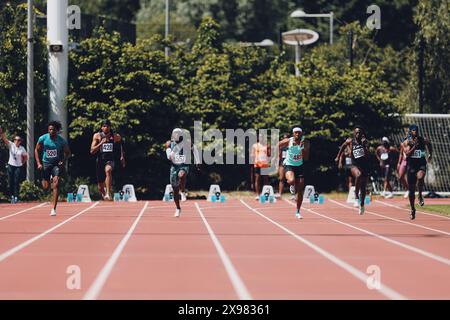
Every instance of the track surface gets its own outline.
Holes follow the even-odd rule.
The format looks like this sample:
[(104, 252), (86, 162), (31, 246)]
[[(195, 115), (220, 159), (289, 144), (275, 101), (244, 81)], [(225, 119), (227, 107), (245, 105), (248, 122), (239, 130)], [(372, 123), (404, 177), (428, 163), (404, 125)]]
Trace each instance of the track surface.
[[(303, 204), (303, 220), (297, 220), (294, 215), (294, 204), (285, 199), (273, 204), (261, 204), (250, 197), (241, 200), (233, 199), (220, 203), (190, 200), (182, 203), (182, 216), (174, 219), (174, 204), (160, 201), (142, 201), (134, 203), (99, 202), (74, 204), (61, 203), (56, 217), (49, 217), (50, 206), (46, 203), (36, 204), (0, 205), (0, 299), (353, 299), (450, 299), (450, 218), (418, 211), (416, 220), (410, 222), (405, 200), (399, 199), (376, 201), (367, 206), (365, 216), (359, 216), (356, 210), (344, 202), (327, 199), (324, 205)], [(450, 200), (426, 199), (427, 204), (442, 203), (450, 204)]]

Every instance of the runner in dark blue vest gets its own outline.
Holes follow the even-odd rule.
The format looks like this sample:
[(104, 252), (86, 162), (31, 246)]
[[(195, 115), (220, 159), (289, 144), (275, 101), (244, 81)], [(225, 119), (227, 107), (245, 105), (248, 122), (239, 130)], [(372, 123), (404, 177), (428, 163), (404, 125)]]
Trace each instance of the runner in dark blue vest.
[[(418, 187), (418, 194), (419, 205), (423, 207), (424, 203), (422, 194), (425, 175), (426, 175), (427, 159), (429, 163), (432, 158), (432, 146), (430, 141), (423, 137), (419, 136), (419, 130), (418, 126), (413, 124), (409, 128), (409, 133), (407, 138), (403, 143), (403, 145), (407, 161), (407, 179), (409, 194), (409, 200), (411, 208), (410, 219), (414, 221), (416, 212), (415, 205), (415, 198), (416, 182)], [(427, 150), (429, 154), (425, 154)]]
[(111, 196), (113, 175), (116, 166), (115, 159), (115, 154), (120, 151), (120, 161), (122, 166), (125, 167), (125, 156), (123, 150), (122, 143), (121, 145), (122, 140), (121, 136), (111, 130), (111, 124), (109, 120), (103, 120), (100, 131), (94, 134), (90, 152), (97, 155), (96, 164), (96, 171), (98, 187), (103, 199), (108, 201), (112, 200)]
[(346, 147), (350, 147), (351, 151), (352, 163), (351, 172), (355, 180), (355, 201), (354, 205), (355, 207), (359, 206), (359, 214), (363, 215), (365, 210), (364, 207), (364, 203), (366, 192), (367, 181), (370, 169), (369, 160), (368, 141), (367, 141), (365, 132), (363, 128), (357, 125), (354, 130), (354, 138), (348, 138), (341, 146), (335, 161), (338, 164)]

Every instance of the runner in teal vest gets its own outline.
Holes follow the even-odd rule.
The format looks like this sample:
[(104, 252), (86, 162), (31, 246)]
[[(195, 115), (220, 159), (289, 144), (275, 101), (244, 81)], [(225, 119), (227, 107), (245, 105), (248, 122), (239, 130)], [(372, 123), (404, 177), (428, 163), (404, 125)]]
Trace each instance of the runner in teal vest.
[(284, 139), (279, 142), (279, 151), (287, 147), (287, 152), (286, 157), (283, 163), (287, 182), (290, 186), (291, 193), (297, 197), (297, 203), (296, 218), (303, 219), (300, 211), (303, 200), (303, 194), (305, 185), (304, 182), (304, 161), (309, 160), (309, 154), (310, 146), (309, 141), (304, 139), (303, 132), (299, 126), (293, 127), (293, 137)]
[[(50, 214), (52, 216), (56, 216), (56, 209), (59, 193), (58, 187), (61, 174), (64, 168), (65, 161), (68, 159), (71, 153), (66, 140), (58, 134), (61, 129), (61, 125), (58, 121), (53, 121), (48, 124), (48, 133), (41, 136), (39, 139), (35, 149), (35, 157), (38, 169), (42, 172), (42, 185), (45, 191), (50, 187), (50, 181), (53, 192), (53, 207)], [(43, 154), (41, 162), (41, 153)]]

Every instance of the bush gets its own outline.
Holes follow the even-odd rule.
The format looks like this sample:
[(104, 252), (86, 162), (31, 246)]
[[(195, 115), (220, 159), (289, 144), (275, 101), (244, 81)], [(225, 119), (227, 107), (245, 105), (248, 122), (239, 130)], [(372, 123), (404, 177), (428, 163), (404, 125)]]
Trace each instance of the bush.
[(47, 197), (46, 196), (42, 188), (32, 182), (26, 181), (25, 181), (21, 183), (19, 196), (22, 201), (30, 201), (43, 200)]

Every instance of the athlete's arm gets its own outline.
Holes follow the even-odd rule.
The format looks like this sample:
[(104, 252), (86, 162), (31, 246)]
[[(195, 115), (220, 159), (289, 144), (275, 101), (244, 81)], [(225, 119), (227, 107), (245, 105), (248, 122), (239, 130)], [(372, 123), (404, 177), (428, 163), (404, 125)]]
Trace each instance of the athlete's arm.
[(9, 148), (11, 142), (7, 139), (6, 135), (3, 131), (1, 127), (0, 128), (0, 132), (1, 138), (7, 147)]
[(95, 133), (93, 136), (93, 139), (91, 144), (90, 153), (92, 154), (96, 154), (99, 150), (102, 144), (103, 144), (107, 141), (106, 137), (104, 138), (100, 141), (100, 137), (99, 133)]
[(342, 154), (343, 154), (345, 148), (350, 144), (351, 140), (349, 137), (345, 142), (341, 145), (337, 155), (335, 159), (335, 162), (338, 163), (340, 159)]
[(414, 141), (413, 145), (411, 147), (411, 144), (406, 140), (405, 142), (406, 146), (405, 150), (405, 154), (407, 158), (411, 156), (411, 154), (413, 154), (417, 147), (418, 146), (417, 141)]
[(282, 140), (278, 143), (279, 152), (280, 151), (281, 153), (281, 149), (287, 147), (289, 144), (289, 140), (291, 139), (287, 138)]
[(125, 168), (126, 164), (125, 157), (125, 153), (123, 144), (123, 140), (121, 138), (120, 148), (121, 156), (120, 160), (123, 168)]
[(64, 158), (57, 164), (60, 166), (62, 166), (69, 158), (71, 154), (70, 148), (69, 148), (68, 144), (65, 144), (64, 147)]
[(39, 142), (36, 144), (35, 151), (35, 156), (36, 162), (38, 169), (38, 170), (42, 170), (43, 167), (41, 162), (40, 155), (43, 149), (43, 146), (41, 142)]
[(377, 158), (379, 162), (381, 162), (381, 158), (379, 154), (379, 152), (381, 148), (381, 146), (378, 146), (375, 153), (376, 157)]
[(404, 155), (403, 148), (404, 150), (403, 143), (400, 144), (399, 157), (398, 162), (397, 165), (398, 168), (401, 164), (403, 160)]
[(167, 141), (165, 145), (166, 149), (166, 155), (168, 160), (172, 160), (171, 153), (172, 153), (172, 149), (170, 148), (171, 142), (172, 141)]

